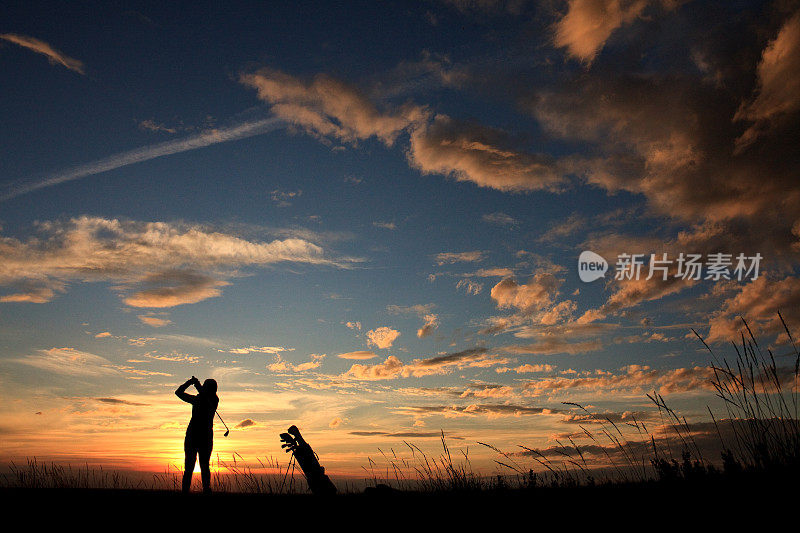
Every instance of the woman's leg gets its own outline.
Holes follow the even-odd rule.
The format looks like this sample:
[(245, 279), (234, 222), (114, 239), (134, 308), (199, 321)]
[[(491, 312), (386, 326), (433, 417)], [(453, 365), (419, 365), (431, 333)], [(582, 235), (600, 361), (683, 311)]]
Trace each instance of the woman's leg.
[(211, 493), (211, 487), (210, 460), (213, 444), (209, 442), (203, 445), (198, 451), (199, 458), (200, 462), (201, 476), (204, 493)]
[(189, 493), (191, 485), (192, 477), (198, 450), (194, 446), (190, 438), (187, 436), (184, 443), (185, 459), (185, 464), (182, 482), (182, 493)]

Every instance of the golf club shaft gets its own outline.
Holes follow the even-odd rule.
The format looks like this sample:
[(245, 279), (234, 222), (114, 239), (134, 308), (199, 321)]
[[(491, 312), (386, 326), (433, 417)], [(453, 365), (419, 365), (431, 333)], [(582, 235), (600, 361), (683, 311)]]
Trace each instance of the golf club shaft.
[(225, 423), (221, 416), (222, 415), (219, 415), (218, 411), (215, 411), (215, 413), (219, 418), (220, 420), (223, 424), (227, 431), (228, 430), (229, 432), (229, 429), (227, 425)]

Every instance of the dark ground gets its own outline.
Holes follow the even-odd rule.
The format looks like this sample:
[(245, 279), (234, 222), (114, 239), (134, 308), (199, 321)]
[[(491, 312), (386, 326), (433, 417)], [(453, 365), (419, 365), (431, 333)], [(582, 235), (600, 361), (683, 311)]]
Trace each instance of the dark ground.
[(76, 526), (133, 529), (150, 528), (161, 531), (173, 523), (190, 529), (232, 528), (293, 530), (302, 527), (303, 532), (321, 527), (338, 529), (373, 530), (467, 528), (471, 531), (484, 528), (486, 524), (517, 530), (538, 529), (551, 522), (557, 530), (574, 531), (585, 526), (625, 530), (647, 528), (721, 529), (723, 525), (741, 530), (747, 524), (758, 524), (757, 531), (777, 529), (780, 524), (795, 524), (800, 496), (796, 483), (789, 486), (743, 480), (739, 482), (654, 484), (473, 492), (348, 494), (325, 498), (308, 495), (269, 495), (229, 493), (183, 495), (176, 492), (136, 490), (52, 489), (0, 489), (0, 499), (5, 517), (27, 516), (22, 523), (43, 526), (48, 523)]

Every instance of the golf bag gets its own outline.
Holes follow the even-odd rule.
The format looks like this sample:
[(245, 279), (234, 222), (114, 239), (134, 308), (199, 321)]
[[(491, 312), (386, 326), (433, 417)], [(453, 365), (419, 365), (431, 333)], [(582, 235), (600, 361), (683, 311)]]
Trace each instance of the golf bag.
[(287, 431), (279, 436), (287, 453), (291, 452), (304, 474), (311, 492), (316, 495), (331, 495), (336, 494), (337, 490), (335, 486), (326, 474), (324, 469), (320, 464), (317, 456), (308, 443), (304, 440), (296, 426), (292, 425)]

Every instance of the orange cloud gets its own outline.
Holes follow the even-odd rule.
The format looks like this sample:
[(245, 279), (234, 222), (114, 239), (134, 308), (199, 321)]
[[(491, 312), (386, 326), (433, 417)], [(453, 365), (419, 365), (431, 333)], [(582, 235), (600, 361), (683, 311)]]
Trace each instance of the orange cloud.
[(524, 385), (526, 393), (533, 396), (547, 395), (566, 390), (610, 391), (617, 390), (640, 393), (655, 389), (664, 394), (701, 390), (714, 391), (710, 380), (715, 374), (710, 367), (698, 367), (660, 370), (640, 365), (631, 365), (623, 368), (621, 374), (613, 374), (603, 373), (598, 376), (547, 378), (529, 382)]
[(486, 368), (497, 365), (508, 364), (508, 360), (499, 356), (487, 354), (485, 348), (475, 348), (425, 359), (415, 359), (412, 363), (405, 364), (394, 356), (390, 356), (382, 363), (372, 365), (354, 364), (343, 376), (359, 380), (379, 380), (394, 379), (402, 377), (421, 377), (430, 375), (445, 374), (457, 369), (470, 367), (475, 368)]
[(31, 289), (25, 292), (5, 295), (0, 297), (0, 302), (5, 302), (9, 303), (13, 302), (46, 303), (51, 301), (55, 295), (53, 289), (46, 287), (39, 288)]
[(380, 349), (385, 349), (391, 347), (396, 339), (400, 335), (399, 331), (383, 326), (367, 332), (368, 344), (373, 345)]
[(172, 323), (171, 320), (150, 315), (137, 315), (140, 321), (145, 324), (157, 328), (166, 326)]
[(310, 360), (304, 363), (294, 364), (287, 361), (283, 360), (279, 353), (275, 355), (276, 361), (266, 367), (271, 371), (276, 373), (293, 372), (303, 372), (321, 367), (323, 359), (327, 356), (324, 354), (310, 354)]
[[(277, 355), (282, 352), (287, 351), (294, 351), (294, 348), (288, 348), (280, 346), (264, 346), (260, 347), (256, 346), (248, 346), (250, 347), (238, 348), (233, 348), (226, 351), (230, 353), (243, 355), (251, 353), (263, 353)], [(218, 350), (222, 352), (226, 350)]]
[(352, 360), (364, 360), (371, 359), (378, 356), (374, 352), (370, 351), (355, 351), (339, 354), (337, 356), (338, 358)]
[(478, 262), (484, 260), (484, 253), (481, 251), (469, 251), (467, 252), (443, 252), (436, 255), (435, 259), (438, 265), (450, 264), (458, 262)]
[(800, 68), (800, 10), (785, 22), (775, 39), (769, 43), (763, 52), (758, 68), (758, 90), (756, 96), (750, 102), (742, 104), (733, 120), (746, 120), (753, 123), (736, 141), (737, 151), (741, 151), (754, 142), (766, 130), (773, 126), (774, 121), (783, 115), (800, 110), (800, 78), (796, 75)]
[[(68, 282), (116, 281), (122, 283), (117, 288), (124, 292), (133, 284), (143, 283), (157, 286), (136, 292), (125, 299), (127, 304), (138, 307), (165, 307), (196, 302), (222, 294), (219, 288), (228, 282), (216, 278), (232, 276), (236, 269), (246, 266), (261, 266), (284, 262), (296, 262), (344, 267), (348, 260), (341, 263), (327, 258), (321, 247), (306, 240), (294, 237), (268, 242), (254, 242), (198, 226), (152, 222), (147, 223), (83, 216), (64, 222), (41, 222), (37, 227), (46, 237), (24, 241), (0, 236), (0, 250), (4, 259), (0, 264), (0, 286), (36, 285), (25, 293), (0, 297), (1, 302), (31, 302), (44, 303), (52, 298), (55, 290), (63, 290)], [(204, 274), (203, 271), (213, 271), (214, 275)]]
[(459, 181), (470, 181), (480, 186), (505, 191), (558, 190), (564, 179), (548, 157), (514, 150), (508, 146), (502, 131), (473, 123), (464, 123), (443, 115), (437, 115), (431, 124), (417, 126), (411, 133), (409, 149), (407, 153), (410, 164), (424, 174), (439, 174), (452, 177)]
[(513, 368), (503, 367), (495, 369), (497, 373), (504, 373), (509, 371), (513, 371), (517, 373), (529, 373), (548, 372), (552, 372), (556, 369), (556, 365), (544, 364), (525, 364)]
[(570, 342), (562, 337), (548, 335), (544, 334), (538, 342), (525, 345), (517, 345), (505, 346), (502, 350), (517, 354), (543, 354), (547, 355), (558, 354), (575, 354), (596, 351), (602, 349), (603, 345), (600, 340), (592, 340), (576, 342)]
[(526, 284), (519, 284), (512, 278), (507, 278), (496, 284), (491, 290), (491, 298), (496, 301), (499, 308), (515, 308), (525, 313), (529, 313), (536, 310), (540, 310), (551, 305), (563, 281), (548, 273), (538, 273)]
[(399, 359), (394, 356), (389, 356), (383, 363), (372, 365), (353, 364), (344, 376), (354, 378), (360, 380), (374, 380), (393, 379), (401, 375), (404, 371), (404, 365)]
[(400, 132), (415, 122), (425, 119), (425, 111), (421, 108), (409, 105), (392, 112), (381, 113), (375, 105), (355, 88), (325, 75), (319, 75), (310, 81), (304, 81), (274, 69), (263, 68), (254, 73), (240, 75), (240, 82), (257, 90), (260, 99), (271, 104), (273, 113), (291, 123), (300, 126), (313, 135), (335, 137), (345, 142), (353, 142), (375, 136), (388, 145), (392, 144)]
[(59, 64), (70, 70), (81, 74), (85, 74), (84, 65), (81, 61), (70, 57), (57, 50), (47, 43), (33, 37), (16, 34), (6, 33), (0, 35), (0, 39), (2, 39), (43, 55), (46, 56), (51, 64)]
[(570, 0), (567, 13), (557, 23), (555, 27), (555, 46), (566, 48), (569, 55), (586, 63), (591, 63), (613, 32), (625, 24), (629, 24), (639, 16), (648, 4), (648, 0)]
[(428, 406), (400, 407), (395, 411), (399, 414), (408, 415), (418, 418), (439, 415), (450, 418), (485, 416), (490, 419), (505, 417), (517, 417), (535, 415), (544, 415), (555, 414), (560, 411), (537, 407), (505, 403), (503, 404), (472, 404), (464, 406), (454, 405)]
[(483, 289), (483, 284), (469, 279), (462, 279), (457, 282), (456, 286), (457, 290), (463, 288), (468, 295), (477, 295), (481, 293)]
[(148, 276), (144, 281), (150, 284), (156, 284), (169, 283), (169, 286), (139, 291), (124, 299), (125, 304), (135, 307), (161, 308), (196, 303), (209, 298), (222, 296), (222, 292), (218, 287), (230, 284), (229, 283), (192, 272), (174, 270)]
[(769, 333), (782, 333), (785, 329), (778, 316), (779, 310), (789, 325), (800, 323), (800, 278), (790, 276), (780, 280), (771, 279), (763, 276), (743, 286), (733, 297), (724, 301), (722, 309), (711, 317), (709, 333), (706, 342), (724, 342), (735, 341), (739, 336), (739, 330), (743, 328), (739, 317), (744, 317), (755, 331), (759, 330)]
[(418, 338), (422, 338), (428, 336), (437, 328), (439, 324), (439, 320), (437, 314), (426, 314), (423, 318), (425, 322), (423, 326), (417, 331)]

